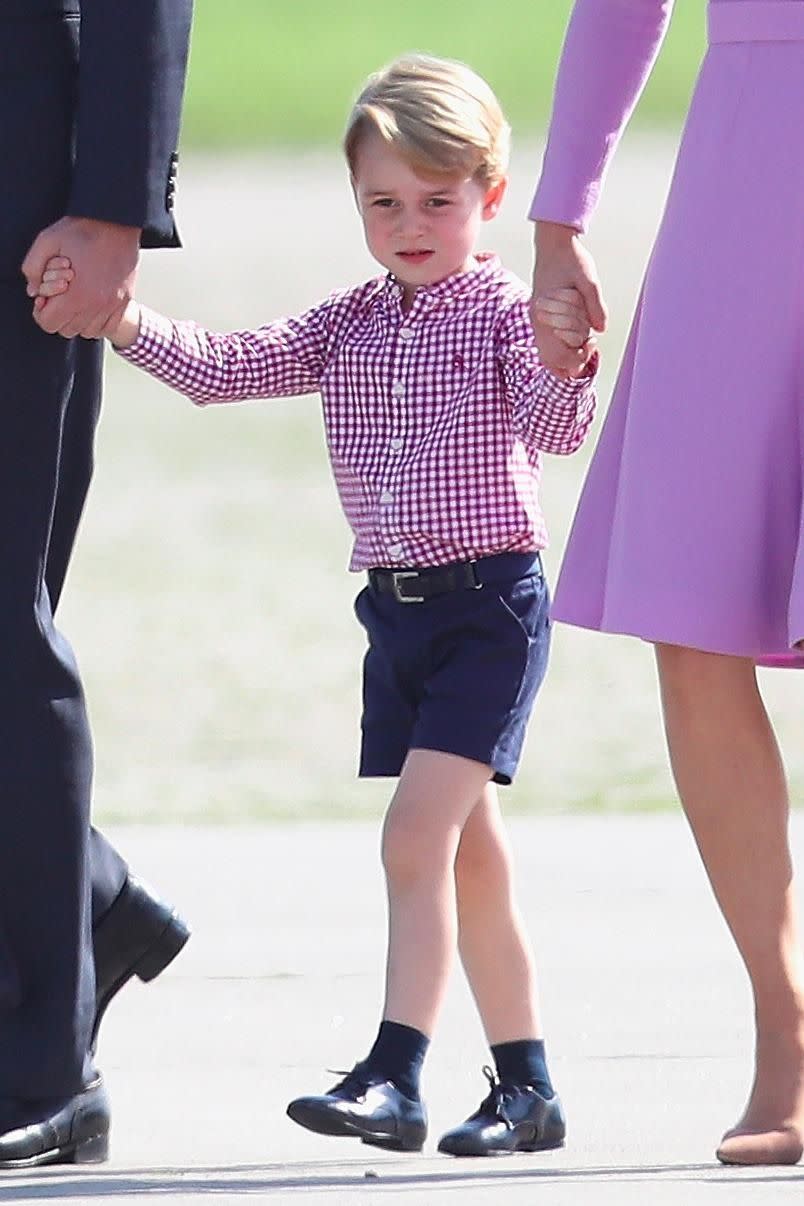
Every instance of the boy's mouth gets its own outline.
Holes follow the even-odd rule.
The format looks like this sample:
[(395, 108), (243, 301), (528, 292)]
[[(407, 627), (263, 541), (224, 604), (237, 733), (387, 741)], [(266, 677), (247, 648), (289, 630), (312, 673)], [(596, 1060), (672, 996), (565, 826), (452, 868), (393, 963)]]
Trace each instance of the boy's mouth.
[(434, 254), (432, 250), (428, 249), (411, 251), (402, 251), (395, 253), (408, 264), (419, 264), (424, 262)]

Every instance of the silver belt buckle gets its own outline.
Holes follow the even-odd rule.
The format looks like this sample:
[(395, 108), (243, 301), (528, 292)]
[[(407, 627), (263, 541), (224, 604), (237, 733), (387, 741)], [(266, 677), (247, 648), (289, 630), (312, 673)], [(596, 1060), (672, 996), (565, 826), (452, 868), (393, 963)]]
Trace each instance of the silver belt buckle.
[(392, 593), (397, 601), (404, 604), (411, 603), (420, 603), (425, 601), (425, 596), (402, 595), (399, 590), (399, 581), (403, 579), (417, 578), (419, 575), (417, 571), (392, 571)]

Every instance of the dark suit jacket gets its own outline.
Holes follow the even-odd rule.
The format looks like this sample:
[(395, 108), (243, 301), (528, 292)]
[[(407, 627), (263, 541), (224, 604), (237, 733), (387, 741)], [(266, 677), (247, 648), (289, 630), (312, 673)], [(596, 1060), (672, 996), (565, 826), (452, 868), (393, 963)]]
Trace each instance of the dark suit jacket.
[(169, 245), (177, 243), (172, 212), (179, 126), (189, 40), (192, 0), (80, 0), (80, 39), (74, 171), (67, 213), (143, 227), (143, 245)]
[(173, 215), (177, 147), (193, 0), (0, 0), (0, 155), (5, 179), (0, 194), (0, 276), (16, 271), (35, 234), (58, 217), (69, 214), (142, 227), (142, 246), (176, 246), (178, 241)]

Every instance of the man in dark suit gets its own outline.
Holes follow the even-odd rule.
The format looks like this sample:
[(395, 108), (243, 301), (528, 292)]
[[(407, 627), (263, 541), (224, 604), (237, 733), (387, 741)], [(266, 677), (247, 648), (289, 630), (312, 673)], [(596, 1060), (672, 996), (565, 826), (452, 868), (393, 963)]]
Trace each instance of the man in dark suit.
[[(185, 74), (192, 0), (0, 0), (0, 151), (4, 180), (0, 196), (0, 811), (0, 1168), (106, 1158), (110, 1109), (93, 1059), (97, 1027), (107, 1003), (132, 975), (152, 980), (182, 948), (189, 931), (178, 916), (131, 875), (121, 857), (89, 824), (92, 749), (81, 682), (72, 651), (53, 620), (91, 475), (93, 439), (100, 401), (102, 343), (97, 338), (131, 293), (140, 247), (178, 244), (172, 213), (179, 119)], [(34, 292), (47, 257), (67, 254), (76, 267), (75, 289), (47, 304), (35, 323), (20, 266)]]

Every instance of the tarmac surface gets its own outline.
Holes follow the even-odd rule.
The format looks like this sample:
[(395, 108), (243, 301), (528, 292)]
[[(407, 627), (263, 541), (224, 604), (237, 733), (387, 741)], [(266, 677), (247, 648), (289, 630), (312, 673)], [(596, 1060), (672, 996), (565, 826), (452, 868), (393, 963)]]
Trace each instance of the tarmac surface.
[[(322, 1090), (364, 1053), (375, 1033), (381, 996), (386, 917), (376, 822), (224, 828), (122, 827), (111, 833), (136, 870), (179, 906), (195, 929), (189, 946), (156, 983), (126, 987), (104, 1021), (99, 1056), (113, 1102), (112, 1158), (107, 1165), (0, 1174), (0, 1201), (122, 1205), (143, 1199), (175, 1206), (273, 1201), (383, 1206), (400, 1200), (417, 1206), (546, 1203), (552, 1206), (794, 1202), (804, 1192), (804, 1168), (724, 1169), (714, 1159), (715, 1142), (742, 1110), (751, 1074), (750, 1004), (745, 979), (681, 815), (550, 816), (513, 819), (520, 899), (536, 945), (551, 1072), (568, 1114), (568, 1145), (557, 1152), (484, 1161), (456, 1160), (436, 1154), (438, 1135), (474, 1110), (485, 1092), (481, 1069), (489, 1054), (458, 968), (426, 1068), (423, 1086), (432, 1128), (423, 1154), (401, 1156), (306, 1132), (285, 1117), (286, 1102), (300, 1093)], [(792, 832), (799, 865), (804, 854), (804, 818), (794, 817)]]

